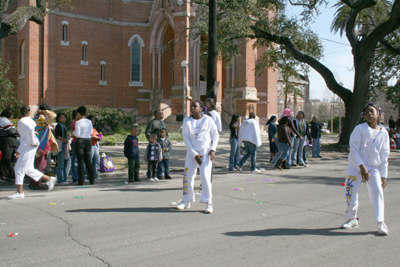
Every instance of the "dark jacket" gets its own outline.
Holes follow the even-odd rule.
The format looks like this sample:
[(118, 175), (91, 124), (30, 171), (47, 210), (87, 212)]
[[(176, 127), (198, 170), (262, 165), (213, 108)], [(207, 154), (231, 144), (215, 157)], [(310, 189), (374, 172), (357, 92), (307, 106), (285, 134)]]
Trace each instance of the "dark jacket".
[[(160, 144), (156, 142), (157, 143), (149, 143), (146, 148), (145, 153), (145, 160), (148, 161), (161, 161), (163, 155), (162, 154), (161, 148)], [(151, 155), (151, 152), (154, 151), (154, 155)], [(152, 160), (151, 157), (154, 156), (154, 157)], [(151, 148), (154, 147), (154, 149)]]
[(286, 143), (290, 145), (288, 146), (292, 146), (292, 144), (290, 140), (290, 137), (292, 133), (292, 131), (289, 127), (288, 125), (284, 124), (280, 124), (277, 126), (278, 130), (278, 141), (281, 143)]
[(389, 119), (388, 125), (389, 123), (389, 128), (396, 128), (396, 123), (394, 119)]
[(317, 138), (321, 137), (322, 128), (321, 127), (319, 123), (315, 122), (311, 122), (311, 137), (313, 138)]
[(163, 142), (159, 137), (157, 141), (160, 145), (162, 150), (163, 149), (167, 149), (168, 151), (163, 152), (162, 155), (163, 159), (169, 159), (170, 157), (170, 151), (172, 148), (172, 144), (169, 139), (167, 135), (164, 140)]
[(274, 137), (275, 135), (278, 131), (278, 129), (275, 123), (271, 122), (269, 125), (268, 130), (268, 136), (270, 143), (271, 141)]
[(158, 120), (154, 118), (148, 123), (145, 132), (145, 134), (147, 138), (148, 139), (151, 134), (156, 134), (159, 138), (160, 134), (160, 130), (164, 128), (166, 129), (166, 126), (164, 121)]
[(129, 160), (138, 160), (139, 158), (139, 152), (138, 139), (136, 136), (128, 135), (124, 143), (124, 154), (128, 159)]
[(297, 130), (293, 123), (293, 121), (291, 117), (287, 117), (289, 120), (288, 127), (292, 130), (291, 135), (293, 135), (293, 134), (297, 136), (295, 137), (300, 137), (300, 133)]

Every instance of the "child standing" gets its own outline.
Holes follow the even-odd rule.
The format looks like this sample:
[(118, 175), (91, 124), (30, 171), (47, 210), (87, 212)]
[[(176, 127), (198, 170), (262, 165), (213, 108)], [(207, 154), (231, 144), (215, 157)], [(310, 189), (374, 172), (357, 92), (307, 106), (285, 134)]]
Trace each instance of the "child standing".
[(135, 125), (131, 127), (131, 135), (128, 135), (124, 143), (124, 154), (126, 158), (127, 156), (129, 169), (128, 176), (129, 174), (128, 182), (140, 182), (139, 175), (140, 164), (139, 159), (139, 151), (138, 140), (137, 136), (139, 135), (139, 130), (138, 126)]
[(366, 180), (368, 190), (373, 209), (373, 214), (378, 226), (378, 231), (379, 235), (388, 235), (388, 229), (384, 222), (384, 198), (383, 191), (387, 185), (388, 165), (388, 157), (390, 152), (389, 139), (387, 132), (384, 128), (379, 126), (379, 111), (373, 103), (368, 103), (364, 110), (363, 115), (365, 119), (364, 123), (357, 125), (350, 136), (350, 147), (349, 162), (347, 171), (346, 186), (345, 194), (348, 206), (345, 215), (346, 222), (342, 224), (342, 228), (346, 229), (358, 227), (357, 215), (358, 209), (358, 190), (361, 183), (362, 179)]
[(149, 143), (146, 149), (145, 154), (145, 160), (148, 164), (148, 179), (151, 181), (156, 181), (160, 180), (156, 177), (157, 164), (162, 161), (162, 151), (161, 147), (159, 143), (157, 143), (158, 136), (155, 134), (151, 134), (149, 137)]
[(164, 128), (160, 130), (160, 136), (157, 141), (160, 144), (162, 152), (162, 159), (163, 160), (158, 163), (157, 171), (157, 175), (158, 179), (162, 179), (162, 169), (164, 165), (164, 175), (165, 179), (172, 179), (169, 175), (169, 165), (170, 151), (172, 148), (172, 144), (169, 139), (167, 135), (167, 130)]

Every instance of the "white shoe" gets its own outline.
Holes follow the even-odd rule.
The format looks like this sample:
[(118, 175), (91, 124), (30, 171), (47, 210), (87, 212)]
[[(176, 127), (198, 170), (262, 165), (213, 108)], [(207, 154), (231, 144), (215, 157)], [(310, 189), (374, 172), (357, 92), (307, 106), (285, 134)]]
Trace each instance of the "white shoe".
[(7, 197), (10, 199), (24, 198), (24, 191), (23, 193), (19, 193), (18, 191), (13, 194), (13, 195)]
[(154, 177), (154, 181), (158, 181), (160, 180), (156, 177), (155, 179)]
[(190, 207), (190, 202), (182, 201), (177, 207), (177, 209), (182, 210), (191, 208)]
[(346, 221), (346, 222), (341, 225), (341, 228), (345, 229), (356, 228), (358, 227), (358, 222), (356, 218), (352, 218), (354, 219), (350, 219)]
[(54, 189), (55, 181), (56, 183), (56, 178), (54, 177), (50, 177), (50, 179), (47, 183), (48, 187), (48, 191), (52, 191)]
[(149, 178), (150, 181), (153, 182), (154, 182), (154, 179), (153, 178)]
[(378, 234), (381, 235), (388, 235), (388, 229), (385, 223), (384, 222), (380, 222), (379, 224), (378, 222)]
[(209, 214), (213, 213), (213, 208), (212, 204), (207, 203), (207, 207), (206, 208), (205, 213), (209, 213)]
[(251, 171), (251, 173), (261, 173), (261, 170), (257, 169), (253, 170), (255, 171)]

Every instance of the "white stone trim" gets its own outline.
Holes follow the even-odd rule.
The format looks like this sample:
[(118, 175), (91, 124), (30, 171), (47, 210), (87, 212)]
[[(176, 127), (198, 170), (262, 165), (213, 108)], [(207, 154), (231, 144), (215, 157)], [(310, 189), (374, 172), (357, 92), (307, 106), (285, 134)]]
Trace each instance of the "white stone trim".
[(102, 85), (107, 85), (107, 81), (99, 81), (99, 84)]
[(19, 79), (24, 79), (25, 77), (25, 73), (19, 75)]
[(184, 12), (177, 12), (173, 13), (172, 17), (186, 17), (184, 16), (190, 17), (190, 13), (186, 11), (182, 11)]
[(143, 86), (143, 82), (137, 82), (139, 81), (131, 82), (133, 81), (129, 82), (129, 86), (134, 87), (139, 87)]
[(81, 60), (81, 65), (89, 65), (89, 63), (90, 62), (86, 61)]
[(101, 61), (100, 63), (101, 65), (105, 65), (108, 64), (104, 61)]
[(86, 41), (82, 41), (82, 45), (88, 45), (88, 42)]
[(62, 25), (69, 25), (69, 22), (67, 21), (62, 21)]
[(141, 23), (123, 22), (110, 20), (102, 19), (94, 17), (66, 12), (54, 10), (50, 11), (50, 13), (53, 14), (60, 16), (78, 19), (94, 22), (102, 23), (107, 24), (123, 26), (138, 27), (151, 27), (151, 23)]
[(69, 46), (69, 41), (61, 41), (61, 45), (68, 46)]
[(267, 93), (265, 92), (261, 92), (257, 91), (257, 96), (267, 96)]
[(138, 39), (139, 44), (143, 47), (145, 47), (145, 45), (143, 40), (140, 35), (136, 34), (134, 34), (130, 39), (128, 43), (129, 48), (130, 47), (134, 40), (134, 39)]

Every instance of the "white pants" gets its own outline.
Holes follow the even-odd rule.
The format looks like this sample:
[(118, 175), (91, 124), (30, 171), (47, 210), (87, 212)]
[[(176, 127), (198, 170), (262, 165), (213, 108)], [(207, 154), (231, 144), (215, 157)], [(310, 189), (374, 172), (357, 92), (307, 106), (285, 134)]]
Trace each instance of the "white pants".
[(183, 201), (188, 202), (195, 202), (194, 187), (194, 180), (196, 176), (197, 168), (201, 169), (200, 170), (200, 174), (202, 187), (200, 202), (212, 204), (212, 185), (211, 180), (212, 166), (212, 162), (208, 154), (209, 150), (205, 151), (196, 151), (201, 155), (205, 157), (200, 159), (202, 159), (202, 163), (203, 164), (199, 165), (191, 154), (187, 152), (185, 164), (185, 171), (183, 179)]
[(18, 185), (22, 185), (25, 175), (26, 175), (35, 180), (35, 181), (39, 181), (42, 177), (43, 173), (34, 168), (34, 162), (37, 149), (38, 148), (31, 146), (33, 147), (28, 147), (23, 149), (20, 153), (19, 157), (15, 166), (15, 184)]
[[(380, 173), (378, 168), (373, 168), (368, 170), (369, 174), (370, 174), (369, 181), (366, 182), (369, 194), (373, 209), (373, 215), (376, 222), (384, 222), (384, 197)], [(345, 219), (351, 219), (357, 217), (358, 208), (359, 204), (358, 199), (358, 190), (361, 183), (362, 179), (360, 172), (354, 169), (349, 167), (347, 173), (345, 193), (348, 206), (347, 211), (346, 209)]]

